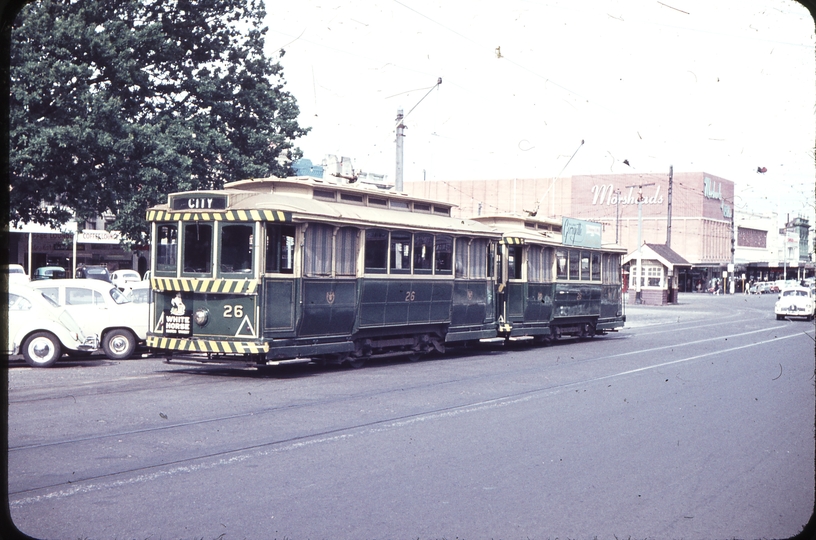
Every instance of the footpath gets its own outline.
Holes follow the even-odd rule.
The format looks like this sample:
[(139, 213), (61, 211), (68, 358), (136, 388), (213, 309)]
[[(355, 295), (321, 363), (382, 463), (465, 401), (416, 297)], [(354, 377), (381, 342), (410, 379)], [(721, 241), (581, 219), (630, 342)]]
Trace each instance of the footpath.
[(776, 295), (746, 295), (742, 294), (726, 295), (715, 295), (707, 293), (679, 293), (677, 304), (670, 304), (661, 306), (641, 305), (625, 302), (624, 311), (626, 318), (624, 329), (701, 320), (714, 320), (721, 313), (728, 312), (745, 303), (756, 304), (764, 304), (769, 303), (769, 309), (773, 311), (773, 305)]

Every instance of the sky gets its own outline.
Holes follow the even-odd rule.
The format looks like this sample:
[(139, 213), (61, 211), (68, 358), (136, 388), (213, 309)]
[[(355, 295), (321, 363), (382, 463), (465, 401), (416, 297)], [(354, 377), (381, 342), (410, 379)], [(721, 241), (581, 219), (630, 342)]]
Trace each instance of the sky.
[(276, 58), (282, 48), (285, 88), (299, 101), (301, 125), (312, 131), (295, 142), (316, 165), (327, 155), (351, 157), (355, 170), (395, 177), (397, 110), (405, 111), (404, 181), (570, 177), (588, 174), (667, 174), (671, 165), (676, 172), (706, 172), (736, 182), (737, 210), (807, 217), (815, 224), (816, 58), (813, 18), (804, 6), (789, 0), (581, 0), (450, 0), (443, 2), (427, 0), (267, 0), (267, 53)]

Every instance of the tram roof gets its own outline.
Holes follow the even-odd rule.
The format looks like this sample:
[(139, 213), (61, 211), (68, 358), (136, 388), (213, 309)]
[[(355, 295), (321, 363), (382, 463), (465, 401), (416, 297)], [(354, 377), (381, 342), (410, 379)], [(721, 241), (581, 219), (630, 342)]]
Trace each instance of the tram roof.
[[(169, 194), (167, 203), (150, 208), (147, 216), (149, 221), (264, 221), (321, 222), (344, 225), (395, 227), (444, 232), (460, 232), (483, 236), (500, 236), (493, 227), (470, 219), (450, 217), (451, 204), (406, 195), (402, 193), (358, 186), (308, 177), (273, 178), (244, 180), (228, 183), (223, 190), (192, 191)], [(215, 208), (211, 202), (216, 199), (223, 201), (220, 208)]]
[[(502, 232), (503, 239), (507, 243), (538, 243), (548, 245), (563, 245), (562, 221), (550, 218), (539, 218), (528, 214), (510, 213), (495, 214), (478, 216), (470, 218), (492, 227)], [(618, 252), (624, 254), (628, 251), (625, 247), (612, 243), (607, 243), (598, 248), (588, 248)]]

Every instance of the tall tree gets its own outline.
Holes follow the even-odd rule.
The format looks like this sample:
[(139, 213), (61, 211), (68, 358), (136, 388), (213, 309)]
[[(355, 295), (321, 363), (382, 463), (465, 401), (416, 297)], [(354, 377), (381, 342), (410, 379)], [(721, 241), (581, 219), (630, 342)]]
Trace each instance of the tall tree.
[(173, 191), (219, 188), (228, 180), (291, 174), (291, 162), (302, 154), (293, 141), (309, 132), (297, 123), (299, 111), (295, 98), (284, 90), (282, 66), (264, 55), (263, 0), (40, 0), (22, 9), (11, 32), (10, 93), (10, 221), (61, 225), (75, 214), (80, 222), (110, 212), (116, 217), (111, 226), (123, 232), (130, 241), (141, 242), (146, 238), (145, 210)]

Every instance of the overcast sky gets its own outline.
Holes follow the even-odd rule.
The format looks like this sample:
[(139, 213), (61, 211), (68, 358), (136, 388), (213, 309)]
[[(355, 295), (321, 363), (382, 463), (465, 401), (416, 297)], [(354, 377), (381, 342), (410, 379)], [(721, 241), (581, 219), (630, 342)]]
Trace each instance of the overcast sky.
[(667, 176), (670, 164), (676, 172), (704, 171), (737, 182), (738, 209), (814, 217), (814, 141), (816, 137), (816, 69), (813, 20), (804, 6), (789, 0), (644, 0), (500, 0), (297, 0), (267, 0), (268, 20), (267, 48), (273, 56), (282, 47), (286, 89), (299, 100), (301, 124), (313, 130), (296, 144), (317, 164), (328, 154), (351, 157), (357, 170), (385, 174), (393, 181), (395, 172), (395, 118), (399, 107), (405, 111), (404, 181), (511, 178), (547, 178), (585, 174), (631, 173)]

